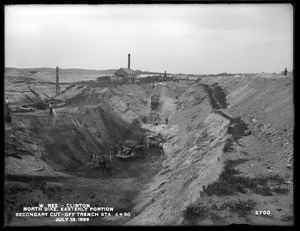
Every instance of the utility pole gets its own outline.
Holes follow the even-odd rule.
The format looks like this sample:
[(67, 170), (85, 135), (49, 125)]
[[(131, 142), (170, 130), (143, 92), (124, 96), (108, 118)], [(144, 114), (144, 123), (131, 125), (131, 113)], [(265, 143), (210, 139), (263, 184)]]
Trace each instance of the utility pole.
[(59, 80), (59, 71), (60, 69), (57, 65), (56, 70), (56, 96), (60, 94), (61, 93), (60, 89)]

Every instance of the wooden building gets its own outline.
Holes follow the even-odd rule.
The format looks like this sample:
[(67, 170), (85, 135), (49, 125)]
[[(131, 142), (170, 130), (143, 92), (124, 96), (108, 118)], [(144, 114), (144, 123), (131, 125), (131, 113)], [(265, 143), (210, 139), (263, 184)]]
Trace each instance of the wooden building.
[(115, 77), (114, 79), (118, 82), (123, 83), (133, 84), (137, 82), (137, 78), (138, 74), (134, 71), (128, 68), (121, 68), (114, 73)]
[(137, 83), (138, 73), (130, 69), (130, 54), (128, 54), (128, 68), (121, 68), (117, 70), (114, 74), (114, 75), (111, 79), (112, 81), (116, 81), (117, 83), (132, 84)]

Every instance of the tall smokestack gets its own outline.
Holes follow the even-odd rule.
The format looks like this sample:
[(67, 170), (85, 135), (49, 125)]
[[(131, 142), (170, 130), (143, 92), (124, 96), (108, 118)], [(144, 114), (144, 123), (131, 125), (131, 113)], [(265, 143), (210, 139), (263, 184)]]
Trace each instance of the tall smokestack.
[(128, 54), (128, 69), (130, 69), (130, 54)]
[(60, 69), (57, 65), (56, 70), (56, 95), (59, 95), (60, 93), (59, 77), (59, 71)]

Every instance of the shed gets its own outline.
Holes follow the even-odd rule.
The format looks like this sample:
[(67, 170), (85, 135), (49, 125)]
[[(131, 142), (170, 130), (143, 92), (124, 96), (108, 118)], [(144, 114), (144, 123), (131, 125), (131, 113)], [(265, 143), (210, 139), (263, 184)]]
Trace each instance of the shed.
[(138, 73), (128, 68), (121, 68), (115, 72), (114, 75), (117, 81), (120, 82), (126, 83), (133, 84), (137, 82), (137, 79)]

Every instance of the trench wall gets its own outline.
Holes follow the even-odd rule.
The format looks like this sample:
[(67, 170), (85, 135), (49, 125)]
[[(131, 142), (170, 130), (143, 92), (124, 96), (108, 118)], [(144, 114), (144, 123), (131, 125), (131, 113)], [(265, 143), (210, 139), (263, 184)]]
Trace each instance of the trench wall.
[(136, 206), (133, 211), (133, 219), (126, 224), (130, 225), (170, 225), (179, 224), (182, 220), (182, 211), (191, 203), (198, 199), (204, 186), (217, 179), (222, 169), (222, 160), (223, 148), (227, 135), (227, 129), (230, 121), (219, 114), (214, 112), (209, 95), (202, 86), (195, 84), (186, 90), (178, 101), (177, 108), (177, 113), (168, 126), (164, 129), (163, 134), (167, 139), (164, 148), (166, 154), (162, 170), (148, 186), (148, 190), (143, 191), (135, 200)]
[[(35, 149), (27, 148), (27, 152), (22, 154), (41, 157), (51, 166), (56, 170), (70, 170), (79, 166), (87, 162), (91, 161), (93, 153), (104, 152), (108, 147), (112, 140), (123, 138), (127, 135), (128, 128), (128, 124), (123, 121), (120, 117), (108, 113), (100, 107), (87, 110), (82, 113), (59, 113), (57, 117), (49, 117), (48, 111), (41, 115), (14, 115), (14, 131), (11, 136), (17, 135), (18, 139), (29, 139), (39, 147), (39, 153), (35, 152)], [(27, 146), (25, 142), (19, 146)], [(8, 146), (7, 151), (10, 151)]]

